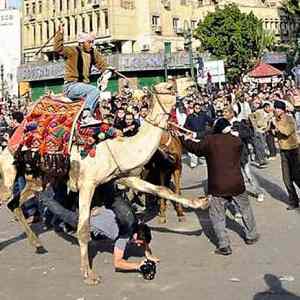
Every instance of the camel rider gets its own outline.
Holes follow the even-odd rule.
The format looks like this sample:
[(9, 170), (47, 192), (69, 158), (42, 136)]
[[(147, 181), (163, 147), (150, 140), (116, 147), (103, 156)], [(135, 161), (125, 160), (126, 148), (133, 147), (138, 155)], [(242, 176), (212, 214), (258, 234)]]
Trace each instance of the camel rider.
[(88, 126), (95, 125), (100, 122), (93, 117), (93, 114), (96, 108), (98, 100), (100, 96), (100, 92), (97, 87), (90, 85), (90, 78), (92, 66), (95, 66), (99, 71), (104, 72), (107, 68), (107, 64), (105, 58), (100, 53), (100, 52), (93, 48), (93, 43), (96, 37), (91, 33), (87, 33), (83, 32), (78, 35), (78, 46), (64, 46), (64, 42), (63, 38), (64, 34), (64, 27), (61, 23), (57, 32), (54, 37), (54, 51), (65, 58), (64, 77), (64, 94), (72, 100), (82, 97), (85, 99), (85, 108), (82, 115), (82, 126)]

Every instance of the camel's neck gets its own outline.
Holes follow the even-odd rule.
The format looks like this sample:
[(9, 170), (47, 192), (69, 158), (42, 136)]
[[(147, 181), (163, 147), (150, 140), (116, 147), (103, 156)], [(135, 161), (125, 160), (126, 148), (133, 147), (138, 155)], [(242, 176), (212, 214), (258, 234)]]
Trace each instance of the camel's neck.
[(157, 101), (156, 101), (152, 110), (144, 121), (137, 134), (131, 138), (130, 143), (132, 145), (134, 145), (134, 153), (138, 153), (136, 160), (136, 165), (142, 166), (149, 161), (157, 149), (158, 148), (163, 130), (162, 128), (166, 126), (168, 116), (164, 112), (162, 108)]

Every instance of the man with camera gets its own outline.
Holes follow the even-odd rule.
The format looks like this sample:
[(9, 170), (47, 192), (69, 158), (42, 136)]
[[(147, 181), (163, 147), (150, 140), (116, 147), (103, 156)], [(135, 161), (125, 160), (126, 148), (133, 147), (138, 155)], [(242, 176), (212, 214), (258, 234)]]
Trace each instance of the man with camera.
[[(124, 191), (119, 190), (114, 182), (109, 182), (98, 187), (95, 193), (94, 202), (97, 202), (97, 195), (100, 194), (105, 206), (100, 207), (96, 206), (92, 209), (90, 221), (91, 236), (95, 239), (107, 238), (114, 242), (113, 259), (113, 263), (116, 271), (141, 271), (145, 279), (153, 279), (155, 274), (155, 266), (159, 261), (158, 257), (153, 256), (149, 245), (151, 241), (152, 237), (150, 229), (147, 225), (139, 222), (129, 203)], [(54, 199), (55, 187), (49, 186), (45, 191), (41, 193), (40, 198), (41, 203), (54, 214), (75, 230), (78, 223), (78, 213), (65, 208), (57, 201)], [(129, 262), (124, 257), (125, 251), (128, 245), (138, 246), (145, 258), (137, 262)]]

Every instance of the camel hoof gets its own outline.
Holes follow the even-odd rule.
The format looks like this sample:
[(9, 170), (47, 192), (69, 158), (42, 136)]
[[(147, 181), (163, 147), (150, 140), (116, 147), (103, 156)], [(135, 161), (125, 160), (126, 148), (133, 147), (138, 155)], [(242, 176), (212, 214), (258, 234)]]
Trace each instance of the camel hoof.
[(89, 276), (84, 278), (85, 285), (86, 284), (92, 286), (93, 286), (97, 285), (101, 283), (101, 277), (96, 274), (96, 273), (93, 272), (89, 274)]
[(167, 222), (167, 218), (165, 217), (159, 217), (159, 221), (158, 219), (159, 224), (166, 224)]
[(186, 222), (186, 217), (184, 216), (179, 216), (178, 218), (178, 222)]
[(36, 249), (36, 252), (34, 253), (39, 254), (45, 254), (49, 252), (42, 246), (38, 246)]

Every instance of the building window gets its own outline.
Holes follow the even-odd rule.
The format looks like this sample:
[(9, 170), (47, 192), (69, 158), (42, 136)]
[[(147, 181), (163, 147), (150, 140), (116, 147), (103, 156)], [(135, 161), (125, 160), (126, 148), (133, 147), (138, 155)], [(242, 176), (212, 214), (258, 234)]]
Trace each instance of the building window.
[(25, 38), (26, 45), (28, 45), (28, 41), (31, 39), (29, 39), (30, 35), (30, 29), (29, 25), (26, 25), (25, 29), (26, 27), (26, 40)]
[(173, 26), (173, 31), (176, 32), (177, 32), (180, 26), (180, 21), (178, 17), (174, 17), (176, 18), (173, 18), (172, 22)]
[(52, 3), (53, 10), (53, 14), (52, 14), (54, 17), (56, 10), (56, 0), (53, 0)]
[(53, 19), (52, 23), (53, 25), (53, 33), (57, 32), (56, 31), (56, 23)]
[(88, 15), (89, 21), (89, 31), (92, 32), (93, 30), (93, 19), (92, 14), (90, 14)]
[(109, 28), (109, 21), (108, 14), (108, 10), (104, 10), (104, 14), (105, 24), (105, 30), (108, 30)]
[(100, 12), (98, 11), (96, 11), (96, 27), (98, 33), (100, 30)]
[(71, 33), (70, 24), (70, 17), (66, 17), (65, 20), (66, 18), (66, 23), (67, 27), (66, 25), (67, 31), (67, 36), (70, 37), (70, 31)]
[(30, 12), (30, 8), (28, 3), (27, 2), (25, 9), (25, 15), (28, 16)]
[(42, 44), (43, 38), (43, 34), (42, 23), (39, 23), (38, 27), (39, 25), (39, 39)]
[(63, 9), (63, 1), (61, 0), (59, 0), (59, 11), (62, 11)]
[(36, 43), (36, 27), (34, 23), (33, 28), (33, 44), (35, 47)]
[(77, 22), (78, 22), (77, 18), (75, 17), (74, 27), (75, 35), (77, 35), (78, 30), (78, 26)]
[(180, 3), (182, 5), (187, 5), (187, 0), (181, 0)]
[(85, 19), (82, 15), (81, 18), (81, 22), (82, 28), (82, 32), (85, 32)]
[(48, 41), (49, 38), (49, 22), (47, 21), (45, 21), (46, 33), (46, 37)]
[(42, 1), (40, 0), (38, 3), (38, 11), (40, 15), (42, 12)]
[(70, 3), (69, 0), (66, 0), (66, 7), (68, 11), (70, 7)]
[(191, 28), (192, 30), (196, 29), (197, 25), (197, 21), (195, 20), (191, 20)]
[(36, 4), (34, 1), (32, 4), (32, 12), (34, 16), (36, 13)]
[(202, 0), (198, 0), (198, 7), (199, 7), (203, 6), (203, 2), (205, 1)]
[(77, 0), (74, 0), (74, 9), (78, 8), (77, 7)]
[(152, 18), (152, 27), (159, 26), (160, 26), (160, 17), (156, 15), (153, 15)]

